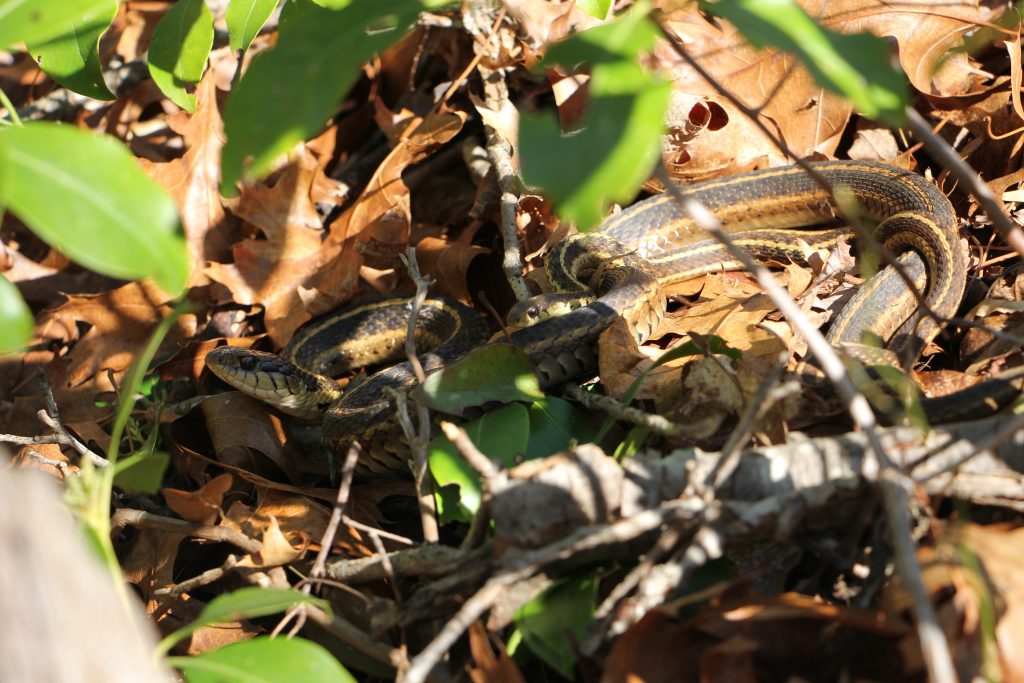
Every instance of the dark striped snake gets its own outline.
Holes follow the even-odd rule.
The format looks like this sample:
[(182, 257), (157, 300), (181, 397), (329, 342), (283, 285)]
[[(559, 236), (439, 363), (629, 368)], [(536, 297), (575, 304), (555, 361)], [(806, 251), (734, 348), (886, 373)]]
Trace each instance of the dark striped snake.
[[(535, 324), (511, 331), (506, 340), (526, 352), (546, 389), (594, 373), (598, 335), (620, 316), (630, 321), (640, 344), (655, 334), (665, 312), (663, 286), (715, 271), (741, 268), (716, 241), (700, 231), (668, 194), (641, 201), (604, 222), (598, 233), (572, 236), (558, 244), (547, 257), (546, 272), (554, 289), (574, 291), (586, 286), (594, 290), (593, 299), (558, 316), (544, 318), (545, 299), (531, 300), (516, 307), (519, 318), (539, 318)], [(340, 454), (357, 438), (366, 451), (356, 472), (363, 475), (387, 475), (406, 466), (390, 389), (402, 389), (416, 383), (409, 362), (400, 362), (409, 312), (408, 299), (389, 299), (339, 311), (301, 328), (281, 356), (222, 346), (207, 356), (207, 367), (229, 384), (305, 421), (322, 421), (325, 445)], [(965, 289), (968, 255), (958, 236), (956, 216), (947, 198), (932, 184), (912, 172), (875, 162), (813, 162), (812, 167), (832, 185), (856, 199), (862, 218), (877, 223), (874, 236), (890, 253), (899, 254), (906, 275), (922, 285), (927, 306), (940, 318), (954, 316)], [(831, 248), (852, 231), (840, 224), (833, 196), (795, 165), (701, 183), (682, 189), (713, 212), (733, 239), (759, 261), (804, 263), (802, 240), (810, 249)], [(914, 356), (941, 331), (939, 322), (918, 312), (918, 301), (891, 266), (872, 277), (833, 320), (827, 337), (834, 346), (859, 345), (867, 335), (879, 338), (892, 350), (912, 349)], [(447, 297), (428, 298), (417, 322), (417, 348), (433, 347), (419, 356), (426, 372), (437, 369), (482, 343), (488, 330), (485, 322), (472, 310)], [(1016, 383), (991, 380), (950, 396), (921, 402), (931, 422), (977, 418), (1003, 408), (1019, 394)], [(397, 363), (343, 393), (331, 377), (375, 363)]]

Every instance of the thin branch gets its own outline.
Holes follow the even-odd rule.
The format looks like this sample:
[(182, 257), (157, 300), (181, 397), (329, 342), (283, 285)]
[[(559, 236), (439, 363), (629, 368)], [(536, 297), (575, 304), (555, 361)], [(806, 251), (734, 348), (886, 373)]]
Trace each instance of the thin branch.
[[(348, 450), (341, 472), (341, 478), (335, 503), (333, 507), (331, 516), (320, 541), (321, 546), (310, 572), (310, 578), (318, 579), (326, 575), (326, 560), (334, 543), (335, 538), (346, 509), (349, 498), (354, 471), (362, 450), (361, 446), (357, 441), (353, 441)], [(311, 589), (310, 584), (306, 584), (302, 589), (308, 594)]]
[(214, 542), (230, 543), (247, 554), (258, 553), (262, 548), (261, 542), (227, 526), (214, 526), (197, 524), (180, 519), (167, 517), (129, 508), (122, 508), (115, 511), (110, 521), (112, 535), (118, 534), (127, 526), (165, 531)]
[(624, 404), (618, 399), (589, 392), (575, 384), (569, 384), (564, 389), (565, 395), (592, 410), (599, 410), (604, 412), (614, 419), (624, 421), (646, 428), (655, 433), (663, 436), (681, 438), (696, 438), (702, 430), (701, 426), (687, 425), (674, 422), (660, 415), (650, 413)]
[[(430, 437), (431, 420), (427, 407), (416, 402), (417, 426), (413, 426), (408, 410), (408, 395), (400, 392), (395, 397), (399, 422), (408, 440), (412, 459), (412, 469), (416, 486), (421, 522), (425, 542), (436, 543), (439, 539), (432, 479), (427, 462), (427, 450)], [(418, 318), (432, 281), (420, 274), (414, 246), (410, 246), (402, 257), (411, 278), (416, 286), (416, 292), (411, 303), (405, 346), (406, 354), (419, 383), (425, 381), (425, 374), (416, 350), (415, 335)]]
[(998, 200), (987, 185), (981, 181), (978, 175), (959, 155), (956, 151), (938, 136), (934, 134), (924, 118), (912, 107), (906, 109), (910, 129), (921, 140), (926, 150), (964, 186), (975, 198), (1006, 242), (1020, 255), (1024, 257), (1024, 231), (1012, 221), (1006, 213), (1002, 202)]

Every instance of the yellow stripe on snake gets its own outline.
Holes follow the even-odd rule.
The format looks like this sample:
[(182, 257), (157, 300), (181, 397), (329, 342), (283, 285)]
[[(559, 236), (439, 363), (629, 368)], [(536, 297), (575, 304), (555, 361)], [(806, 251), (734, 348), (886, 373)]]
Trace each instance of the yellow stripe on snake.
[[(663, 286), (711, 272), (741, 268), (720, 245), (698, 229), (671, 197), (665, 194), (641, 201), (606, 221), (596, 233), (572, 236), (555, 246), (545, 262), (548, 279), (557, 290), (595, 289), (592, 302), (509, 333), (507, 340), (527, 353), (545, 389), (595, 373), (597, 337), (620, 315), (630, 321), (641, 344), (656, 331), (666, 310)], [(355, 438), (365, 447), (356, 473), (386, 475), (405, 467), (405, 454), (394, 418), (395, 406), (388, 390), (409, 387), (416, 382), (408, 362), (397, 363), (344, 393), (331, 378), (366, 364), (400, 361), (410, 307), (407, 299), (390, 299), (337, 312), (301, 328), (280, 356), (224, 346), (207, 355), (207, 364), (215, 374), (237, 388), (304, 420), (322, 422), (325, 445), (341, 454)], [(857, 200), (862, 217), (876, 223), (875, 238), (899, 258), (911, 280), (927, 285), (924, 297), (931, 310), (943, 319), (955, 314), (966, 284), (967, 256), (950, 202), (936, 187), (912, 172), (873, 162), (818, 162), (810, 165), (835, 188), (841, 188)], [(712, 211), (728, 233), (758, 261), (803, 262), (800, 239), (812, 248), (830, 247), (852, 231), (840, 225), (834, 198), (797, 166), (755, 172), (693, 185), (682, 190)], [(867, 333), (881, 338), (890, 349), (920, 351), (940, 330), (940, 324), (921, 314), (906, 284), (890, 266), (870, 279), (833, 321), (827, 337), (833, 345), (859, 344)], [(429, 298), (417, 322), (417, 348), (434, 347), (419, 356), (427, 373), (441, 367), (482, 343), (488, 329), (480, 315), (452, 299)], [(1007, 405), (1018, 393), (1014, 384), (989, 381), (949, 397), (925, 400), (923, 407), (932, 422), (968, 419), (991, 413)]]

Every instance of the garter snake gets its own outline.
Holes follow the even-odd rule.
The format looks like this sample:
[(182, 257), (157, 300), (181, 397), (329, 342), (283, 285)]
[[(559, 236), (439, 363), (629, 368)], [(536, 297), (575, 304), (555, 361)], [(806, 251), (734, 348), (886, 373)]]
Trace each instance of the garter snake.
[[(662, 286), (714, 271), (739, 269), (739, 264), (688, 219), (668, 195), (643, 200), (606, 221), (597, 234), (573, 236), (559, 243), (548, 256), (546, 270), (555, 289), (574, 289), (586, 284), (596, 289), (592, 303), (507, 334), (507, 339), (530, 357), (545, 388), (592, 373), (596, 365), (596, 337), (619, 315), (631, 321), (641, 343), (655, 332), (666, 309)], [(395, 408), (386, 390), (415, 383), (408, 362), (378, 372), (353, 390), (342, 393), (325, 375), (336, 375), (369, 359), (381, 361), (370, 348), (401, 349), (409, 309), (405, 299), (372, 303), (332, 315), (301, 328), (284, 353), (284, 358), (222, 346), (207, 356), (207, 365), (223, 380), (301, 418), (317, 420), (322, 414), (325, 444), (340, 453), (357, 437), (372, 453), (360, 460), (360, 474), (384, 473), (404, 466), (393, 417)], [(933, 185), (912, 172), (873, 162), (815, 162), (811, 166), (835, 188), (841, 188), (857, 199), (862, 217), (877, 223), (876, 237), (890, 252), (899, 253), (906, 270), (917, 283), (928, 282), (924, 300), (938, 316), (949, 317), (956, 313), (966, 282), (967, 254), (958, 236), (956, 218), (948, 199)], [(804, 248), (829, 248), (852, 231), (841, 226), (833, 196), (796, 166), (765, 170), (697, 184), (681, 190), (711, 209), (729, 233), (758, 260), (804, 262)], [(828, 336), (833, 344), (859, 343), (866, 332), (895, 345), (913, 344), (918, 351), (940, 331), (931, 317), (921, 317), (905, 283), (890, 267), (871, 278), (835, 319)], [(486, 331), (482, 318), (453, 300), (440, 298), (428, 301), (417, 324), (424, 337), (447, 338), (421, 359), (426, 371), (442, 366), (478, 343)], [(975, 412), (954, 398), (934, 399), (924, 407), (938, 420), (965, 419), (1003, 407), (1017, 393), (1014, 387), (1000, 393), (974, 387)], [(348, 342), (340, 334), (340, 328), (357, 329)], [(389, 322), (376, 322), (376, 314), (391, 315)]]

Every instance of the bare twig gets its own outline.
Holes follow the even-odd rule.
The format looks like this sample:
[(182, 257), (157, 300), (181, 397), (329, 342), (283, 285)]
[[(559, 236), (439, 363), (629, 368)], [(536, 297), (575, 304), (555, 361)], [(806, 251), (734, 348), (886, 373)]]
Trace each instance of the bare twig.
[[(65, 447), (70, 447), (83, 457), (89, 459), (96, 468), (106, 468), (111, 464), (106, 458), (94, 452), (65, 429), (60, 419), (59, 410), (48, 381), (44, 372), (40, 369), (37, 375), (42, 387), (47, 406), (47, 410), (38, 410), (37, 415), (38, 419), (51, 430), (52, 434), (27, 437), (10, 434), (0, 434), (0, 441), (17, 445), (34, 445), (55, 444)], [(36, 453), (36, 459), (42, 462), (44, 458)]]
[[(350, 493), (353, 475), (358, 460), (362, 452), (362, 448), (357, 441), (353, 441), (348, 450), (341, 472), (341, 478), (335, 503), (333, 507), (331, 516), (320, 541), (321, 546), (310, 572), (311, 578), (317, 579), (326, 575), (326, 560), (334, 543), (337, 531), (344, 516)], [(303, 588), (304, 592), (309, 593), (310, 587), (308, 583)]]
[(121, 508), (114, 513), (110, 521), (112, 535), (118, 534), (127, 526), (165, 531), (210, 541), (230, 543), (249, 555), (258, 552), (263, 548), (261, 542), (227, 526), (200, 525), (183, 520), (154, 514), (135, 509)]
[[(517, 300), (522, 300), (529, 297), (529, 291), (522, 273), (522, 258), (518, 240), (517, 211), (521, 185), (512, 157), (512, 141), (508, 140), (498, 126), (492, 125), (485, 119), (485, 131), (487, 152), (493, 166), (501, 194), (499, 202), (504, 253), (502, 264), (504, 273)], [(484, 95), (484, 104), (492, 116), (504, 120), (508, 126), (513, 126), (518, 114), (510, 101), (504, 73), (501, 68), (492, 69), (480, 63), (477, 68), (483, 83)], [(492, 9), (481, 3), (470, 3), (463, 17), (465, 28), (475, 36), (474, 48), (479, 55), (486, 55), (491, 62), (497, 59), (500, 46), (494, 39), (498, 34), (497, 30), (506, 13), (503, 7), (495, 13), (497, 17), (488, 36), (483, 36), (483, 27)]]
[(783, 352), (767, 378), (761, 383), (755, 396), (748, 403), (737, 425), (731, 433), (721, 452), (722, 456), (711, 478), (703, 484), (707, 487), (705, 494), (710, 495), (717, 486), (731, 475), (738, 463), (741, 449), (750, 438), (757, 423), (775, 403), (787, 396), (799, 391), (799, 385), (794, 382), (778, 386), (788, 362), (788, 353)]
[(221, 565), (206, 571), (190, 579), (173, 585), (158, 589), (154, 591), (154, 597), (161, 598), (166, 598), (179, 596), (196, 589), (211, 584), (224, 578), (235, 568), (241, 559), (235, 555), (229, 555)]
[[(421, 522), (425, 541), (433, 543), (439, 540), (432, 480), (427, 461), (427, 450), (430, 437), (431, 419), (426, 406), (416, 401), (417, 426), (413, 427), (408, 411), (408, 397), (404, 393), (395, 396), (399, 421), (408, 440), (412, 459), (412, 469), (417, 490)], [(409, 247), (403, 259), (411, 279), (416, 285), (416, 293), (411, 303), (405, 347), (407, 356), (419, 383), (425, 381), (425, 374), (415, 346), (415, 333), (419, 314), (432, 282), (420, 274), (414, 247)]]
[(425, 683), (429, 674), (455, 642), (481, 615), (493, 606), (509, 586), (528, 577), (533, 572), (525, 569), (493, 577), (478, 591), (465, 602), (459, 610), (445, 625), (428, 645), (412, 659), (408, 668), (401, 672), (397, 680), (401, 683)]
[(920, 114), (913, 107), (908, 107), (906, 112), (911, 130), (921, 141), (928, 152), (945, 168), (973, 195), (1006, 242), (1020, 255), (1024, 257), (1024, 231), (1012, 221), (1006, 213), (1003, 204), (994, 195), (989, 187), (981, 181), (977, 173), (961, 158), (957, 152), (938, 136), (932, 132), (931, 128)]
[(315, 622), (342, 641), (375, 660), (395, 667), (401, 659), (401, 654), (397, 651), (372, 639), (368, 635), (353, 624), (337, 614), (329, 614), (314, 606), (309, 606), (307, 613), (311, 621)]
[(506, 484), (506, 475), (485, 454), (478, 450), (464, 430), (450, 422), (442, 421), (440, 425), (442, 431), (472, 468), (477, 472), (481, 481), (481, 496), (480, 505), (472, 521), (470, 528), (462, 542), (461, 548), (468, 549), (478, 546), (485, 536), (490, 515), (490, 504), (495, 492)]
[(648, 429), (657, 434), (664, 436), (689, 438), (696, 437), (701, 431), (700, 427), (673, 422), (660, 415), (650, 413), (624, 404), (618, 399), (589, 392), (575, 384), (569, 384), (564, 389), (565, 395), (592, 410), (601, 410), (616, 420), (628, 422)]

